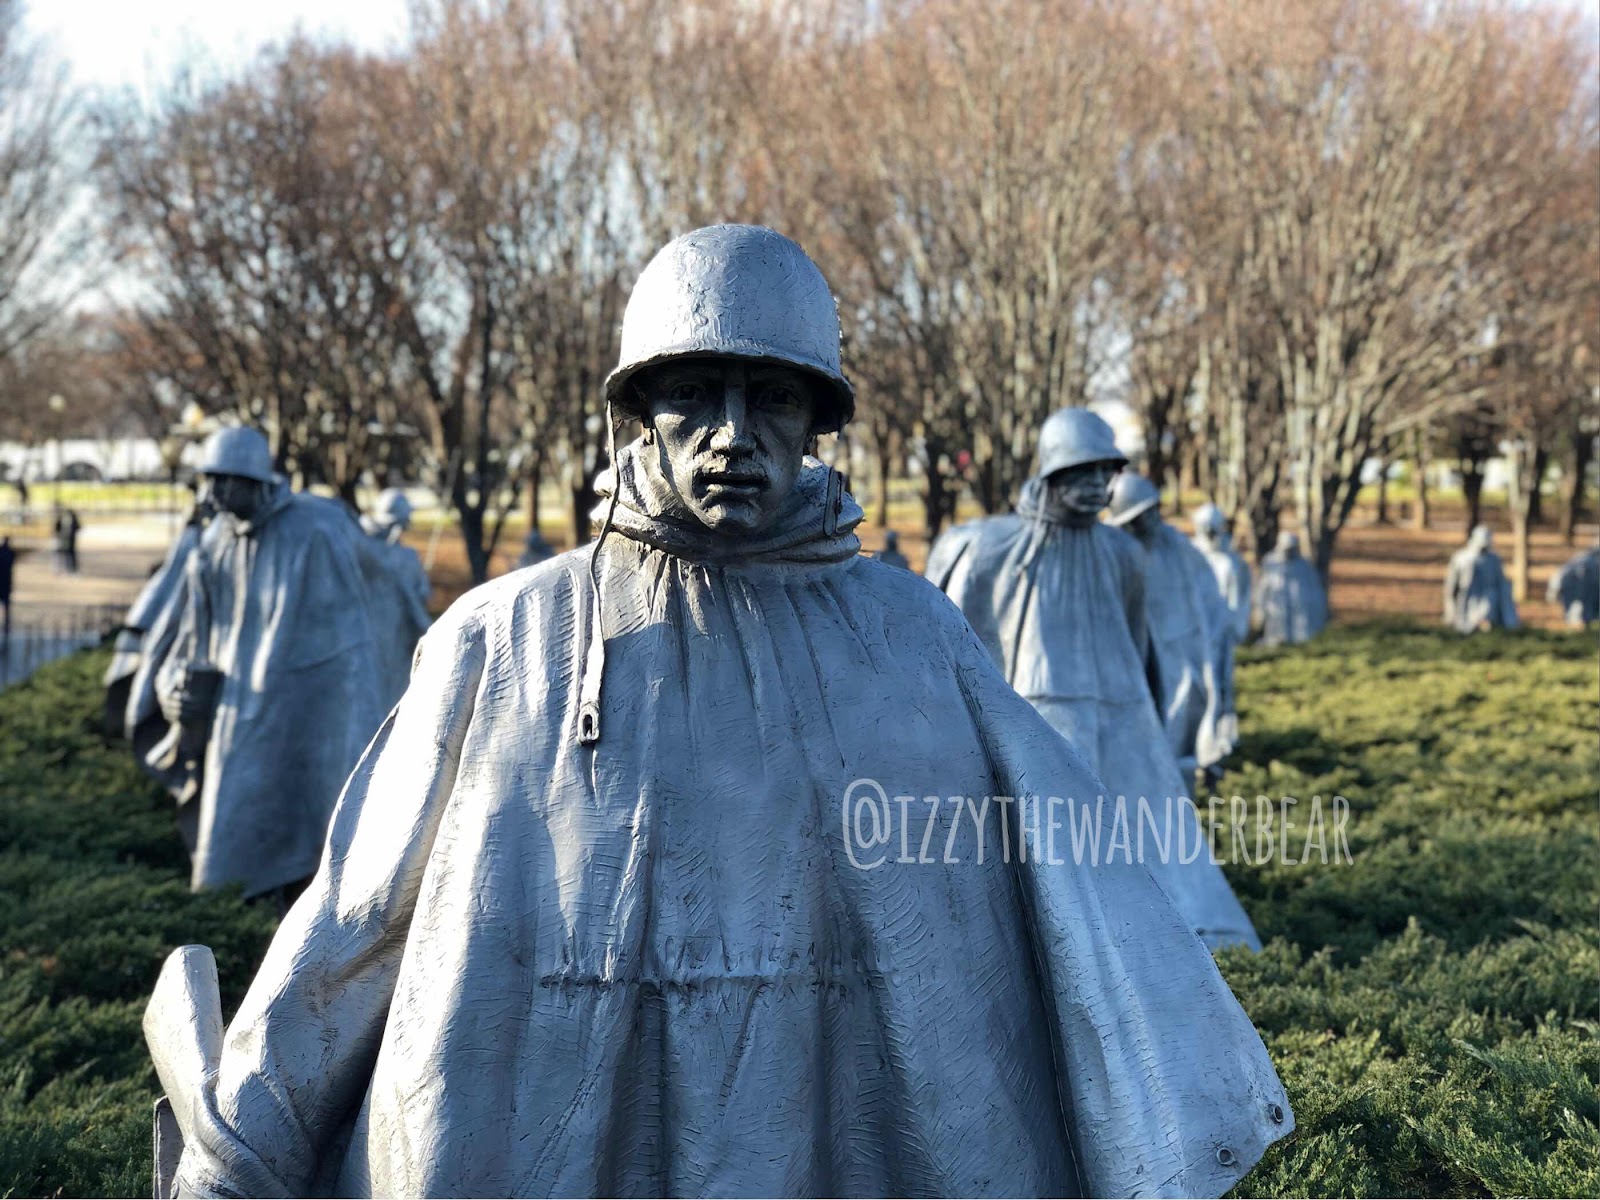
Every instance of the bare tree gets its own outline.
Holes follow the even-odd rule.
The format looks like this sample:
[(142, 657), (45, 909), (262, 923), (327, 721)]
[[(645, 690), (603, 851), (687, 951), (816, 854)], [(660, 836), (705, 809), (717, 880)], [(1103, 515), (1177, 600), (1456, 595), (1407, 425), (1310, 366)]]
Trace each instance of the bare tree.
[(417, 389), (417, 365), (400, 333), (386, 279), (412, 253), (410, 194), (387, 185), (380, 140), (399, 93), (394, 68), (377, 60), (296, 41), (264, 55), (238, 81), (202, 83), (182, 76), (154, 111), (124, 107), (103, 112), (102, 173), (106, 198), (119, 220), (125, 247), (147, 266), (150, 294), (139, 339), (145, 360), (184, 395), (212, 411), (228, 411), (266, 427), (281, 465), (310, 482), (325, 482), (351, 500), (385, 433), (404, 423), (407, 397)]
[(64, 309), (89, 278), (87, 257), (92, 245), (90, 225), (82, 218), (78, 190), (84, 165), (74, 150), (81, 127), (78, 101), (68, 87), (64, 66), (50, 64), (39, 47), (26, 39), (21, 30), (22, 0), (0, 0), (0, 361), (47, 327)]

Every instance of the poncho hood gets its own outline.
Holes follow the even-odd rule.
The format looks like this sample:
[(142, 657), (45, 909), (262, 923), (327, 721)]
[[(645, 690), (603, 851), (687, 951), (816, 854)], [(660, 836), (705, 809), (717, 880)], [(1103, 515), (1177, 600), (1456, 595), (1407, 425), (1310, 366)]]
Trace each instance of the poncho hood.
[(865, 516), (856, 501), (843, 489), (841, 476), (819, 460), (808, 455), (784, 508), (771, 524), (749, 536), (737, 537), (709, 530), (691, 514), (662, 474), (656, 454), (637, 439), (619, 451), (617, 469), (604, 471), (595, 485), (600, 500), (591, 515), (603, 528), (609, 512), (613, 531), (674, 556), (701, 563), (825, 563), (849, 560), (860, 551), (860, 541), (853, 531)]
[(1021, 488), (1016, 508), (1017, 515), (1026, 521), (1049, 525), (1056, 525), (1074, 528), (1083, 528), (1095, 522), (1096, 517), (1076, 513), (1053, 499), (1044, 476), (1034, 476), (1025, 481)]

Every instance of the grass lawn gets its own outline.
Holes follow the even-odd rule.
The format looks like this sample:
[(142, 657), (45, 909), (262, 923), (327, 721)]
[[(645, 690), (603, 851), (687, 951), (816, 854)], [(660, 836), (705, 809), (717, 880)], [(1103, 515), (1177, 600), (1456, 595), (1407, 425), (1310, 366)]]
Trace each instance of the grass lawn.
[[(1600, 1195), (1596, 911), (1600, 900), (1594, 640), (1533, 630), (1467, 639), (1389, 622), (1336, 628), (1308, 648), (1242, 652), (1238, 676), (1244, 741), (1223, 795), (1347, 798), (1353, 865), (1235, 865), (1229, 872), (1268, 946), (1260, 956), (1228, 951), (1222, 968), (1268, 1043), (1296, 1108), (1300, 1129), (1244, 1182), (1240, 1195)], [(157, 1090), (139, 1029), (143, 1005), (167, 950), (193, 940), (216, 950), (227, 1010), (236, 1005), (272, 930), (271, 914), (228, 895), (191, 896), (168, 802), (137, 773), (123, 745), (105, 745), (94, 728), (104, 653), (90, 652), (54, 665), (0, 697), (0, 1195), (149, 1195), (149, 1110)]]

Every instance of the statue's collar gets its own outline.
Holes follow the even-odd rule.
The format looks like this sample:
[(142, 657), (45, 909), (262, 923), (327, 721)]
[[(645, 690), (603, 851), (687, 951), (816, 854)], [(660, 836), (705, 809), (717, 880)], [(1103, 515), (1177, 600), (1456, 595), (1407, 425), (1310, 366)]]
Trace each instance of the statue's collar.
[(610, 512), (612, 529), (636, 541), (688, 560), (725, 565), (748, 563), (818, 564), (848, 560), (858, 553), (861, 546), (854, 530), (863, 518), (862, 510), (842, 486), (842, 478), (824, 463), (808, 455), (783, 510), (769, 526), (749, 536), (731, 536), (709, 530), (689, 513), (658, 469), (657, 460), (637, 440), (620, 449), (616, 471), (607, 470), (595, 484), (600, 500), (591, 515), (602, 526)]

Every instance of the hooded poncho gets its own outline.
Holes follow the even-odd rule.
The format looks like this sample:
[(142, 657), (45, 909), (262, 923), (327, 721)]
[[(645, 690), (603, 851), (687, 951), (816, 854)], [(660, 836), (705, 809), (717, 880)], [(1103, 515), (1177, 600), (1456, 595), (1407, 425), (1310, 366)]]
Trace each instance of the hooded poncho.
[[(1205, 559), (1212, 572), (1219, 591), (1230, 615), (1234, 644), (1243, 644), (1249, 636), (1251, 611), (1251, 570), (1245, 559), (1233, 549), (1226, 535), (1215, 541), (1196, 533), (1191, 542)], [(1230, 680), (1229, 695), (1233, 691)]]
[[(179, 1169), (185, 1187), (257, 1195), (592, 1195), (1221, 1194), (1293, 1123), (1260, 1040), (1195, 937), (1142, 866), (1056, 867), (996, 855), (998, 806), (986, 818), (990, 854), (979, 860), (974, 820), (953, 843), (901, 862), (898, 830), (881, 866), (859, 867), (846, 844), (841, 802), (856, 780), (878, 780), (891, 797), (1086, 792), (1101, 786), (1078, 757), (1004, 682), (958, 612), (921, 578), (857, 555), (858, 510), (810, 459), (786, 509), (765, 532), (738, 541), (706, 532), (682, 511), (635, 447), (623, 452), (613, 532), (600, 542), (484, 585), (459, 600), (423, 639), (410, 688), (350, 780), (318, 875), (281, 928), (229, 1034), (206, 1121)], [(599, 580), (606, 652), (598, 743), (579, 743), (578, 712), (591, 609), (591, 564)]]
[(1179, 531), (1159, 519), (1149, 537), (1133, 538), (1145, 555), (1146, 598), (1152, 642), (1156, 650), (1162, 688), (1161, 709), (1171, 745), (1182, 769), (1191, 770), (1220, 762), (1232, 749), (1236, 723), (1232, 693), (1233, 653), (1232, 617), (1223, 601), (1208, 562)]
[(1255, 600), (1261, 623), (1261, 644), (1268, 646), (1300, 644), (1315, 636), (1328, 622), (1328, 608), (1326, 594), (1315, 566), (1302, 556), (1297, 545), (1274, 549), (1262, 559)]
[(1509, 580), (1505, 575), (1500, 558), (1484, 540), (1475, 537), (1452, 555), (1444, 583), (1444, 621), (1460, 633), (1471, 633), (1483, 628), (1518, 628), (1520, 623)]
[(432, 589), (417, 551), (390, 538), (389, 530), (368, 531), (357, 543), (366, 590), (366, 604), (375, 645), (376, 685), (380, 708), (386, 710), (396, 703), (406, 688), (417, 642), (432, 621), (427, 608)]
[(1600, 549), (1591, 549), (1576, 556), (1563, 565), (1549, 580), (1546, 599), (1560, 609), (1567, 625), (1574, 627), (1580, 627), (1600, 619)]
[[(261, 514), (249, 524), (226, 515), (212, 521), (199, 542), (199, 578), (211, 629), (203, 644), (196, 644), (195, 573), (186, 574), (150, 635), (129, 708), (134, 713), (157, 710), (157, 689), (170, 688), (184, 663), (207, 661), (225, 674), (206, 749), (193, 852), (192, 885), (196, 891), (238, 882), (247, 897), (308, 877), (319, 860), (332, 810), (347, 775), (382, 718), (375, 687), (375, 658), (356, 543), (365, 535), (337, 502), (293, 493), (279, 480)], [(173, 786), (172, 773), (155, 768), (159, 778)], [(146, 752), (153, 767), (165, 747)]]
[[(1147, 622), (1144, 566), (1138, 545), (1122, 530), (1096, 522), (1076, 525), (1047, 516), (1042, 504), (1043, 480), (1035, 479), (1026, 484), (1017, 514), (980, 520), (946, 532), (929, 552), (928, 577), (955, 600), (1013, 687), (1090, 762), (1113, 795), (1147, 799), (1158, 813), (1183, 814), (1191, 847), (1201, 835), (1196, 815), (1178, 801), (1190, 793), (1153, 701), (1160, 688)], [(1191, 863), (1147, 861), (1197, 932), (1212, 946), (1243, 943), (1259, 949), (1256, 933), (1218, 866), (1204, 853)]]
[(191, 554), (199, 542), (203, 527), (199, 520), (191, 519), (174, 542), (162, 564), (148, 580), (131, 607), (115, 640), (113, 656), (103, 680), (107, 689), (105, 720), (107, 732), (112, 736), (133, 736), (128, 721), (128, 702), (144, 651), (145, 638), (179, 589)]

